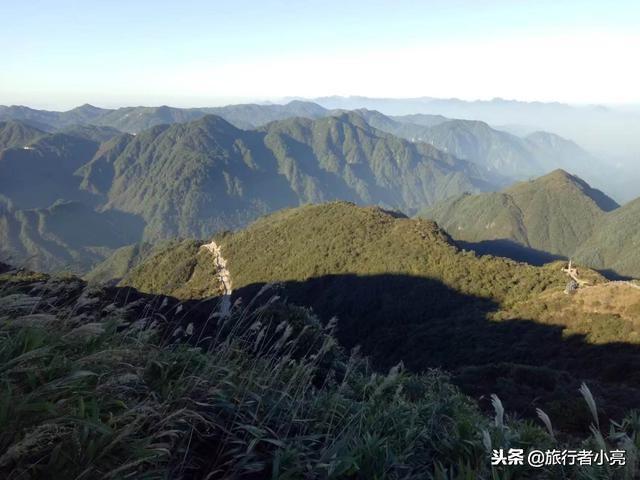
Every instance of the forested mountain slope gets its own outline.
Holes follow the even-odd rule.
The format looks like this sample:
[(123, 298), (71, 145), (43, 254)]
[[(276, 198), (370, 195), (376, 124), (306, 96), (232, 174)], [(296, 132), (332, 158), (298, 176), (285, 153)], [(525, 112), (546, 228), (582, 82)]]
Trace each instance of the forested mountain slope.
[[(359, 344), (378, 366), (386, 367), (401, 361), (413, 370), (439, 366), (454, 371), (463, 389), (481, 395), (497, 391), (523, 410), (532, 413), (532, 397), (556, 404), (554, 408), (570, 408), (560, 393), (581, 378), (602, 383), (601, 393), (638, 388), (639, 378), (623, 365), (639, 362), (635, 344), (640, 337), (636, 321), (640, 312), (640, 289), (624, 284), (607, 283), (597, 273), (581, 268), (580, 277), (590, 283), (573, 295), (563, 294), (568, 279), (558, 262), (541, 268), (489, 256), (481, 257), (459, 250), (434, 222), (410, 219), (380, 210), (340, 202), (286, 210), (261, 219), (242, 231), (214, 237), (228, 269), (232, 289), (232, 310), (266, 302), (275, 295), (301, 305), (309, 305), (325, 322), (335, 315), (338, 319), (337, 337), (348, 348)], [(212, 254), (194, 242), (156, 252), (128, 275), (121, 283), (147, 291), (198, 299), (223, 291)], [(483, 379), (485, 375), (502, 377), (500, 384)], [(603, 295), (609, 295), (610, 301), (602, 305)], [(603, 361), (612, 367), (601, 369)], [(539, 387), (542, 380), (548, 387)]]
[(443, 153), (426, 144), (414, 144), (373, 129), (355, 114), (346, 114), (315, 120), (298, 118), (272, 123), (256, 131), (242, 131), (218, 117), (208, 116), (191, 123), (155, 127), (136, 136), (119, 137), (108, 144), (81, 170), (83, 189), (106, 196), (106, 206), (139, 215), (147, 221), (146, 238), (165, 238), (175, 236), (205, 236), (222, 229), (239, 227), (263, 214), (285, 207), (337, 199), (378, 204), (412, 213), (423, 206), (468, 190), (476, 191), (491, 188), (491, 178), (469, 163)]
[(598, 224), (589, 238), (581, 244), (575, 255), (576, 259), (597, 268), (611, 271), (617, 274), (636, 278), (640, 278), (640, 198), (639, 198), (609, 213)]
[(531, 250), (532, 255), (536, 252), (567, 257), (572, 256), (583, 242), (589, 238), (606, 213), (619, 207), (614, 201), (598, 190), (591, 188), (585, 181), (562, 170), (556, 170), (549, 174), (531, 181), (521, 182), (500, 192), (465, 195), (444, 202), (421, 212), (421, 216), (434, 219), (457, 240), (469, 242), (496, 254), (507, 254), (510, 247), (517, 245)]
[[(131, 241), (158, 240), (177, 237), (204, 237), (225, 229), (241, 227), (260, 216), (282, 208), (337, 199), (349, 200), (362, 204), (375, 204), (412, 213), (425, 206), (465, 191), (480, 191), (494, 188), (498, 179), (472, 164), (441, 152), (427, 144), (413, 143), (372, 128), (358, 114), (344, 113), (315, 120), (296, 118), (271, 123), (257, 130), (240, 130), (218, 116), (208, 115), (189, 123), (155, 126), (136, 135), (119, 133), (110, 127), (70, 126), (51, 134), (40, 133), (27, 147), (0, 149), (0, 194), (11, 208), (14, 226), (16, 212), (25, 209), (47, 209), (55, 202), (79, 202), (99, 213), (115, 212), (128, 215), (135, 224), (144, 223), (143, 235)], [(15, 240), (9, 249), (17, 261), (24, 261), (26, 252), (39, 252), (35, 245), (17, 245), (28, 237), (6, 233)], [(48, 259), (36, 265), (44, 269), (68, 263), (63, 246), (58, 261), (47, 254)], [(82, 264), (89, 264), (97, 258), (92, 255)], [(132, 238), (128, 229), (121, 237)]]

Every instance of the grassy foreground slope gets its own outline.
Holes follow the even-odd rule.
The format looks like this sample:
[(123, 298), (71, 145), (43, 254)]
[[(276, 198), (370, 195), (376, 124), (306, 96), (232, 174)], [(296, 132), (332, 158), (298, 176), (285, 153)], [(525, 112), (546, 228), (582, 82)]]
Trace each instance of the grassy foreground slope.
[[(573, 429), (584, 423), (577, 415), (569, 415), (580, 401), (575, 393), (582, 380), (589, 380), (606, 405), (606, 414), (617, 418), (622, 411), (640, 400), (639, 317), (634, 297), (611, 289), (612, 299), (604, 303), (595, 288), (605, 280), (598, 274), (585, 270), (579, 274), (592, 284), (577, 295), (562, 294), (568, 279), (561, 271), (562, 263), (552, 263), (542, 268), (459, 250), (432, 221), (411, 219), (376, 208), (364, 208), (342, 202), (286, 210), (261, 219), (242, 231), (216, 236), (233, 282), (233, 304), (245, 305), (266, 288), (296, 304), (309, 306), (325, 321), (338, 316), (338, 339), (348, 348), (360, 345), (378, 368), (387, 368), (401, 361), (416, 372), (434, 366), (454, 371), (456, 382), (478, 397), (497, 392), (520, 412), (534, 416), (536, 406), (547, 408)], [(122, 283), (166, 294), (196, 298), (200, 283), (219, 285), (216, 275), (192, 277), (174, 271), (174, 261), (161, 262), (161, 258), (178, 255), (169, 249), (136, 268)], [(200, 268), (212, 268), (214, 259), (201, 249), (191, 260), (185, 250), (186, 262), (207, 263)], [(597, 293), (601, 306), (597, 305), (590, 292)], [(176, 286), (173, 278), (184, 278)]]
[[(437, 370), (412, 375), (398, 365), (385, 374), (372, 371), (366, 360), (356, 354), (346, 355), (336, 342), (331, 325), (323, 326), (308, 309), (292, 306), (275, 299), (255, 310), (235, 310), (225, 322), (211, 320), (209, 304), (141, 294), (128, 288), (95, 288), (73, 277), (55, 277), (27, 272), (7, 272), (5, 264), (0, 269), (0, 340), (0, 474), (5, 478), (85, 478), (206, 479), (243, 478), (368, 480), (373, 479), (605, 478), (630, 479), (637, 473), (637, 453), (640, 446), (640, 421), (633, 411), (619, 424), (601, 423), (587, 436), (566, 438), (557, 430), (548, 433), (541, 422), (522, 421), (505, 414), (500, 400), (495, 398), (495, 418), (486, 417)], [(490, 467), (491, 448), (626, 450), (627, 466), (544, 467), (535, 469), (524, 466)]]

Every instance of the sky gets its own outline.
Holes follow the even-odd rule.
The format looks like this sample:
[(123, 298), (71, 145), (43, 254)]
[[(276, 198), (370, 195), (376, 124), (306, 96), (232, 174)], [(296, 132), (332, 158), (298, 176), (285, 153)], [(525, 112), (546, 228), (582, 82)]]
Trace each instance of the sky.
[(333, 95), (356, 95), (399, 98), (421, 96), (470, 99), (508, 98), (529, 101), (640, 105), (640, 67), (637, 58), (640, 47), (640, 1), (454, 0), (392, 1), (370, 0), (277, 1), (273, 0), (153, 0), (34, 0), (24, 1), (0, 0), (0, 41), (3, 46), (0, 70), (0, 104), (23, 104), (39, 108), (65, 109), (84, 103), (107, 107), (138, 105), (208, 106), (249, 101), (277, 100), (286, 97), (315, 97)]

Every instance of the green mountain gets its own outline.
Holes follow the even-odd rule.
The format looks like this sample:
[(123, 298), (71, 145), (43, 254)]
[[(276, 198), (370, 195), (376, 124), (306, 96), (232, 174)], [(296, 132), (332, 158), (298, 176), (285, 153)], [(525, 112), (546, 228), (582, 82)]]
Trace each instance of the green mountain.
[(99, 126), (88, 124), (76, 124), (78, 125), (73, 125), (62, 128), (59, 132), (68, 135), (73, 136), (100, 143), (102, 143), (122, 134), (121, 131), (109, 126)]
[(115, 109), (105, 109), (86, 104), (64, 112), (38, 110), (22, 106), (0, 106), (0, 120), (17, 120), (46, 131), (55, 131), (78, 125), (95, 125), (114, 128), (122, 132), (137, 133), (158, 125), (179, 123), (183, 123), (196, 120), (210, 114), (214, 114), (225, 119), (239, 128), (252, 129), (273, 121), (294, 117), (320, 118), (328, 115), (329, 111), (311, 102), (293, 101), (283, 105), (270, 104), (266, 105), (250, 104), (231, 105), (220, 107), (192, 108), (176, 108), (167, 106), (151, 107), (126, 107)]
[(142, 242), (123, 246), (118, 248), (105, 259), (93, 267), (83, 278), (93, 284), (116, 284), (126, 276), (129, 272), (158, 251), (162, 251), (180, 241), (167, 240), (156, 244), (146, 242)]
[(494, 173), (512, 179), (527, 179), (533, 176), (538, 176), (555, 169), (560, 168), (576, 173), (598, 183), (602, 183), (603, 166), (600, 161), (571, 141), (549, 132), (535, 132), (523, 138), (493, 128), (484, 122), (472, 120), (453, 120), (435, 115), (410, 115), (390, 117), (373, 110), (362, 109), (357, 111), (371, 126), (408, 140), (428, 143), (459, 158), (473, 162)]
[(507, 133), (492, 129), (486, 122), (467, 120), (451, 120), (431, 127), (415, 139), (430, 143), (440, 149), (458, 157), (476, 162), (488, 169), (497, 171), (506, 176), (520, 178), (538, 174), (543, 170), (535, 155), (528, 149), (526, 143), (519, 138)]
[(45, 209), (15, 209), (7, 202), (0, 201), (0, 260), (23, 267), (45, 271), (59, 271), (84, 272), (113, 253), (116, 248), (135, 242), (140, 237), (142, 228), (140, 222), (128, 215), (116, 212), (99, 213), (81, 203), (65, 202), (58, 202)]
[(106, 112), (96, 120), (96, 124), (108, 126), (112, 127), (124, 132), (135, 133), (143, 131), (158, 125), (181, 123), (192, 121), (202, 117), (207, 114), (199, 109), (187, 109), (175, 108), (167, 106), (153, 107), (140, 107), (126, 107)]
[[(11, 148), (19, 148), (28, 149), (30, 144), (52, 132), (46, 132), (21, 121), (13, 120), (7, 121), (0, 121), (0, 150)], [(97, 126), (89, 124), (77, 124), (75, 125), (66, 126), (55, 132), (62, 134), (100, 143), (104, 142), (114, 137), (122, 134), (122, 132), (112, 127), (101, 126)]]
[(269, 105), (245, 104), (216, 107), (182, 109), (165, 106), (157, 107), (129, 107), (117, 109), (104, 114), (97, 120), (95, 124), (110, 126), (122, 131), (132, 133), (140, 132), (158, 125), (190, 122), (212, 114), (223, 118), (238, 128), (251, 129), (264, 125), (272, 121), (295, 117), (319, 118), (328, 115), (328, 110), (310, 102), (293, 101), (285, 105)]
[[(620, 342), (639, 342), (640, 334), (636, 324), (640, 310), (640, 291), (631, 286), (604, 283), (600, 276), (583, 268), (581, 276), (592, 283), (573, 296), (562, 293), (568, 280), (557, 262), (541, 268), (491, 256), (481, 257), (459, 250), (434, 222), (406, 218), (377, 208), (364, 208), (341, 202), (292, 208), (263, 218), (243, 230), (214, 237), (228, 270), (227, 289), (232, 287), (231, 312), (274, 302), (274, 296), (309, 307), (325, 321), (338, 316), (337, 337), (347, 349), (359, 344), (378, 368), (387, 368), (401, 361), (411, 370), (421, 371), (434, 366), (453, 371), (455, 381), (466, 391), (478, 396), (497, 392), (519, 411), (533, 414), (534, 405), (552, 405), (556, 415), (569, 405), (560, 400), (583, 379), (601, 383), (611, 402), (623, 384), (637, 389), (638, 375), (629, 376), (627, 362), (638, 364), (638, 357), (630, 353), (636, 346), (621, 346)], [(201, 299), (226, 289), (215, 269), (219, 261), (198, 242), (186, 241), (150, 256), (121, 281), (121, 285), (187, 299)], [(602, 299), (608, 296), (610, 300), (603, 306)], [(604, 361), (612, 368), (601, 369)]]
[(147, 222), (146, 237), (152, 239), (180, 236), (206, 236), (220, 230), (242, 226), (263, 214), (286, 207), (335, 199), (378, 204), (412, 213), (423, 206), (465, 191), (476, 191), (491, 188), (491, 179), (472, 165), (445, 154), (426, 144), (414, 144), (373, 129), (354, 113), (314, 120), (298, 118), (270, 124), (256, 131), (240, 130), (218, 117), (208, 116), (191, 123), (155, 127), (136, 136), (117, 137), (105, 144), (92, 160), (80, 169), (83, 188), (107, 196), (106, 206), (142, 216)]
[(440, 115), (426, 114), (422, 114), (417, 114), (398, 115), (391, 117), (396, 121), (402, 123), (431, 127), (445, 122), (451, 119)]
[(209, 114), (214, 114), (223, 118), (239, 128), (251, 129), (260, 127), (270, 122), (289, 118), (298, 117), (314, 119), (321, 118), (329, 115), (331, 113), (322, 107), (312, 102), (294, 100), (284, 105), (272, 104), (267, 105), (245, 104), (233, 105), (202, 109)]
[[(300, 118), (271, 123), (257, 130), (240, 130), (219, 117), (208, 115), (190, 123), (157, 126), (136, 135), (118, 134), (113, 128), (86, 125), (65, 127), (64, 133), (42, 134), (26, 148), (0, 149), (0, 193), (14, 211), (29, 209), (46, 209), (58, 200), (80, 202), (100, 212), (119, 212), (135, 216), (145, 223), (144, 235), (116, 247), (143, 240), (155, 241), (175, 237), (206, 237), (217, 231), (243, 226), (262, 215), (282, 208), (343, 198), (362, 204), (375, 204), (412, 213), (425, 206), (465, 191), (478, 191), (493, 188), (494, 179), (473, 165), (441, 152), (429, 145), (409, 142), (372, 128), (358, 114), (346, 113), (316, 120)], [(63, 255), (58, 261), (48, 260), (40, 265), (41, 270), (68, 261)], [(24, 248), (12, 247), (14, 252), (28, 252), (26, 244)]]
[(591, 188), (585, 181), (562, 170), (557, 170), (535, 180), (519, 183), (500, 192), (461, 196), (426, 209), (419, 215), (434, 220), (457, 240), (473, 244), (472, 247), (482, 252), (512, 256), (531, 261), (547, 260), (554, 255), (565, 257), (572, 256), (580, 245), (589, 237), (606, 213), (618, 207), (614, 201), (598, 190)]
[(587, 152), (574, 142), (553, 133), (537, 131), (524, 137), (527, 147), (535, 157), (540, 165), (547, 171), (560, 167), (568, 171), (575, 172), (591, 181), (602, 182), (601, 176), (605, 171), (605, 165), (598, 159)]
[(5, 122), (0, 122), (0, 150), (11, 148), (22, 148), (26, 147), (38, 138), (45, 134), (44, 132), (38, 129), (17, 121), (7, 121)]
[(86, 104), (64, 112), (41, 110), (34, 109), (24, 106), (0, 106), (0, 120), (6, 120), (10, 119), (20, 121), (46, 131), (51, 131), (78, 124), (95, 124), (98, 118), (110, 111)]
[(386, 116), (375, 110), (360, 109), (355, 111), (373, 127), (411, 141), (416, 142), (428, 142), (429, 137), (427, 134), (431, 128), (442, 123), (451, 121), (443, 117), (420, 114), (395, 117)]
[(79, 189), (80, 177), (73, 176), (75, 171), (90, 160), (99, 148), (99, 143), (94, 141), (61, 133), (56, 133), (39, 137), (26, 148), (13, 148), (0, 150), (0, 194), (10, 200), (15, 208), (46, 208), (59, 199), (71, 201), (93, 201), (89, 194)]
[[(391, 117), (374, 110), (360, 109), (355, 111), (375, 128), (415, 142), (427, 142), (439, 149), (458, 157), (475, 163), (497, 175), (513, 179), (524, 179), (542, 174), (559, 167), (576, 173), (592, 182), (600, 183), (604, 168), (598, 160), (571, 141), (547, 132), (536, 132), (523, 138), (492, 128), (484, 122), (473, 120), (452, 120), (440, 115), (414, 114)], [(271, 122), (297, 117), (317, 119), (346, 112), (335, 110), (328, 110), (313, 102), (295, 100), (283, 105), (271, 104), (264, 105), (246, 104), (202, 108), (146, 107), (126, 107), (113, 110), (84, 105), (66, 112), (50, 112), (16, 106), (0, 108), (0, 119), (12, 119), (22, 121), (48, 131), (61, 130), (79, 125), (95, 125), (114, 128), (122, 132), (138, 133), (159, 125), (191, 122), (210, 114), (218, 115), (240, 129), (256, 129)], [(106, 140), (109, 134), (104, 131), (100, 141)]]
[(640, 241), (640, 229), (637, 222), (640, 217), (640, 199), (637, 199), (609, 213), (598, 223), (593, 232), (580, 246), (575, 255), (576, 259), (595, 268), (608, 270), (615, 274), (640, 278), (640, 257), (639, 253)]

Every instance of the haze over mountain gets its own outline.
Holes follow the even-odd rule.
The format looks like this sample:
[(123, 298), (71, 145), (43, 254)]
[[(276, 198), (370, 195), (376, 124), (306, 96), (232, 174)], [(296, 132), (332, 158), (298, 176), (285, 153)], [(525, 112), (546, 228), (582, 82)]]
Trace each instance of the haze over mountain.
[(36, 139), (45, 134), (43, 131), (25, 124), (17, 121), (10, 120), (8, 121), (0, 122), (0, 150), (11, 148), (23, 148), (27, 146)]
[(472, 120), (451, 120), (441, 116), (421, 115), (413, 115), (389, 117), (375, 111), (360, 109), (356, 111), (372, 126), (409, 140), (430, 143), (439, 149), (475, 163), (488, 170), (515, 180), (520, 180), (542, 175), (559, 168), (574, 172), (598, 184), (603, 183), (603, 173), (606, 169), (604, 163), (587, 152), (571, 141), (549, 132), (532, 132), (523, 138), (492, 128), (484, 122)]
[(214, 114), (225, 119), (239, 128), (249, 129), (258, 127), (275, 120), (280, 120), (292, 117), (318, 118), (327, 115), (329, 111), (312, 102), (292, 101), (284, 105), (244, 104), (219, 107), (193, 108), (176, 108), (167, 106), (153, 107), (136, 106), (113, 109), (100, 108), (86, 104), (64, 112), (39, 110), (23, 106), (0, 106), (0, 120), (8, 119), (20, 121), (46, 131), (60, 130), (77, 125), (93, 125), (111, 127), (123, 132), (136, 133), (158, 125), (189, 122), (210, 114)]
[[(556, 102), (527, 102), (497, 98), (490, 100), (481, 100), (469, 101), (453, 98), (448, 99), (427, 97), (411, 98), (375, 98), (355, 96), (349, 97), (335, 96), (316, 98), (310, 100), (328, 109), (356, 109), (363, 108), (377, 110), (387, 115), (403, 115), (420, 113), (444, 116), (450, 118), (476, 120), (484, 121), (492, 125), (518, 125), (527, 126), (533, 129), (550, 131), (574, 140), (594, 152), (621, 156), (630, 155), (637, 151), (638, 142), (636, 134), (640, 125), (640, 115), (635, 111), (597, 105), (577, 106)], [(598, 135), (592, 135), (595, 129)]]
[(61, 133), (40, 136), (26, 148), (11, 148), (0, 151), (0, 194), (10, 200), (15, 208), (46, 208), (59, 199), (74, 201), (84, 201), (91, 205), (95, 203), (93, 196), (79, 189), (80, 178), (74, 175), (75, 171), (91, 159), (98, 150), (99, 142)]
[[(640, 195), (640, 164), (637, 159), (640, 148), (640, 115), (636, 109), (593, 105), (572, 105), (555, 102), (528, 102), (502, 99), (467, 101), (454, 98), (448, 99), (426, 97), (408, 98), (376, 98), (356, 96), (348, 97), (333, 96), (310, 99), (328, 109), (352, 109), (365, 108), (379, 111), (387, 115), (403, 115), (419, 113), (444, 116), (450, 118), (484, 121), (496, 127), (513, 125), (518, 126), (515, 130), (528, 134), (535, 131), (552, 132), (577, 143), (603, 160), (606, 166), (605, 170), (598, 170), (595, 175), (603, 176), (603, 183), (598, 186), (615, 194), (617, 200), (623, 202), (628, 201)], [(598, 178), (589, 177), (590, 182)]]
[(421, 216), (433, 219), (456, 239), (470, 244), (479, 251), (499, 255), (505, 255), (536, 262), (547, 260), (554, 256), (569, 257), (575, 254), (577, 249), (594, 231), (607, 213), (618, 207), (617, 203), (598, 190), (591, 188), (585, 181), (562, 170), (556, 170), (549, 174), (531, 181), (519, 183), (500, 192), (461, 196), (436, 205), (421, 212)]

